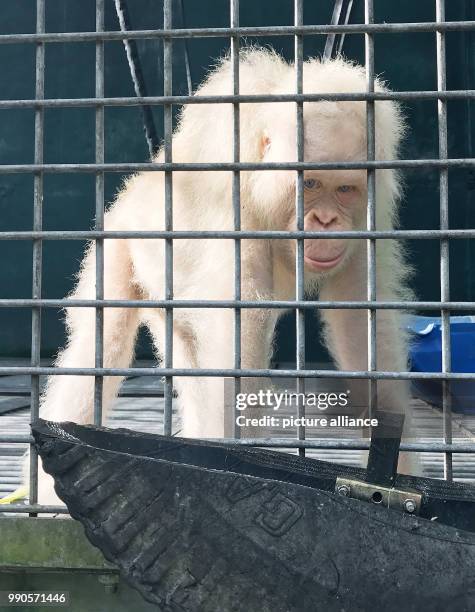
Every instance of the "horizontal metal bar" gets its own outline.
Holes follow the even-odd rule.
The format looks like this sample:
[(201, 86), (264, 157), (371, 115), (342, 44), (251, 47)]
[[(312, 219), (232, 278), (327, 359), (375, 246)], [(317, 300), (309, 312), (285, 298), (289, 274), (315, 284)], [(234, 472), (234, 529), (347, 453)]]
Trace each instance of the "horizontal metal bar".
[[(223, 443), (233, 446), (268, 447), (287, 448), (305, 448), (328, 449), (359, 450), (367, 450), (370, 444), (370, 440), (354, 439), (344, 439), (312, 438), (304, 440), (300, 440), (293, 438), (244, 438), (236, 439), (232, 438), (218, 439), (205, 439), (201, 441), (212, 443)], [(422, 452), (438, 452), (475, 453), (475, 443), (471, 442), (447, 443), (433, 441), (435, 442), (416, 442), (414, 443), (402, 442), (400, 447), (402, 451)], [(28, 443), (32, 443), (34, 440), (32, 436), (24, 435), (13, 436), (5, 435), (0, 435), (0, 443), (7, 443), (11, 442), (10, 438), (15, 437), (15, 442)]]
[(223, 28), (196, 28), (140, 30), (96, 32), (68, 32), (37, 34), (8, 34), (0, 35), (0, 44), (17, 44), (47, 42), (91, 42), (133, 39), (195, 38), (242, 36), (242, 37), (255, 36), (309, 35), (335, 33), (398, 33), (460, 31), (475, 30), (475, 21), (451, 21), (449, 22), (377, 23), (373, 24), (353, 24), (331, 25), (327, 24), (294, 26), (227, 27)]
[[(290, 448), (340, 449), (345, 450), (367, 450), (370, 446), (370, 440), (325, 439), (312, 438), (303, 440), (297, 440), (293, 438), (243, 438), (238, 440), (232, 439), (223, 439), (222, 442), (234, 446), (238, 446)], [(454, 443), (448, 444), (441, 442), (426, 442), (406, 443), (402, 442), (399, 448), (403, 451), (418, 452), (440, 452), (451, 451), (461, 453), (475, 453), (475, 443)], [(217, 441), (214, 439), (206, 439), (210, 443)]]
[(475, 229), (454, 229), (450, 230), (381, 230), (372, 231), (364, 230), (342, 231), (283, 231), (215, 230), (193, 230), (183, 231), (179, 230), (165, 231), (119, 231), (109, 230), (99, 231), (95, 230), (77, 231), (52, 230), (36, 231), (0, 231), (0, 240), (30, 240), (40, 238), (47, 240), (88, 240), (97, 238), (118, 239), (163, 239), (167, 238), (180, 239), (294, 239), (302, 238), (331, 239), (337, 238), (354, 239), (364, 239), (371, 237), (378, 239), (438, 239), (442, 238), (463, 239), (475, 238)]
[(367, 309), (371, 308), (380, 309), (416, 310), (475, 310), (475, 302), (457, 301), (443, 302), (439, 301), (345, 301), (295, 300), (208, 300), (204, 299), (186, 300), (173, 299), (169, 300), (126, 300), (62, 299), (2, 298), (0, 302), (0, 308), (28, 308), (41, 306), (47, 308), (68, 308), (72, 307), (87, 308), (92, 308), (97, 306), (111, 308), (165, 308), (169, 307), (182, 309), (195, 308), (218, 309), (222, 308), (229, 309), (239, 308), (248, 309), (293, 309), (297, 308), (312, 309)]
[(454, 100), (475, 98), (475, 90), (427, 91), (398, 91), (382, 92), (295, 94), (275, 94), (259, 95), (251, 94), (198, 96), (194, 95), (125, 97), (74, 98), (37, 100), (31, 99), (0, 100), (0, 109), (23, 108), (62, 108), (71, 107), (124, 106), (206, 104), (241, 103), (271, 103), (294, 102), (343, 101), (400, 100), (439, 100)]
[(330, 162), (263, 162), (259, 163), (239, 162), (182, 163), (178, 162), (162, 163), (157, 162), (149, 163), (109, 163), (99, 164), (95, 163), (85, 164), (8, 164), (0, 165), (0, 174), (44, 172), (49, 173), (68, 173), (72, 172), (93, 173), (98, 172), (179, 171), (232, 171), (301, 170), (373, 169), (436, 168), (459, 168), (475, 166), (475, 158), (459, 158), (455, 159), (380, 160), (376, 161)]
[(336, 378), (390, 380), (428, 379), (433, 380), (475, 380), (475, 373), (414, 372), (372, 371), (309, 370), (277, 369), (227, 369), (219, 368), (215, 369), (203, 368), (197, 369), (148, 367), (126, 368), (65, 368), (22, 366), (0, 366), (0, 375), (42, 375), (119, 376), (172, 376), (195, 377), (259, 377), (294, 378), (300, 377), (311, 378)]
[(44, 506), (40, 504), (9, 504), (0, 506), (0, 513), (29, 513), (34, 514), (38, 513), (55, 514), (70, 514), (66, 506), (55, 506), (51, 505), (47, 506)]
[[(138, 387), (137, 389), (131, 389), (123, 388), (118, 392), (117, 397), (124, 398), (156, 398), (163, 397), (163, 390), (159, 388), (156, 389), (152, 388), (151, 389)], [(0, 397), (13, 398), (31, 398), (31, 391), (13, 384), (10, 386), (0, 386)], [(25, 408), (29, 407), (28, 401), (25, 401)]]

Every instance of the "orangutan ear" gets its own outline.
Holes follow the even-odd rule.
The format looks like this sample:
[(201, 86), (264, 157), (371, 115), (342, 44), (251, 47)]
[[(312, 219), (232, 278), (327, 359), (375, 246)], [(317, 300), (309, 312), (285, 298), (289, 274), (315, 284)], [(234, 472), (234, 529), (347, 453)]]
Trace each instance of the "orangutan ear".
[(261, 159), (267, 154), (270, 148), (271, 144), (271, 140), (267, 132), (264, 132), (261, 137), (260, 142), (260, 155)]

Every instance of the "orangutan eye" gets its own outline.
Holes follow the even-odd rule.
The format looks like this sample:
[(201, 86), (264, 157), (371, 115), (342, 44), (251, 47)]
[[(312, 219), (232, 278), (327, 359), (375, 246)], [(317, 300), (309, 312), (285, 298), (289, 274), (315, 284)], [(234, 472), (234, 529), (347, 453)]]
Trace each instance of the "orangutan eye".
[(349, 193), (355, 191), (356, 189), (354, 186), (350, 185), (342, 185), (338, 187), (337, 190), (340, 193)]
[(320, 187), (321, 183), (317, 180), (312, 178), (309, 178), (304, 180), (304, 188), (307, 189), (314, 189)]

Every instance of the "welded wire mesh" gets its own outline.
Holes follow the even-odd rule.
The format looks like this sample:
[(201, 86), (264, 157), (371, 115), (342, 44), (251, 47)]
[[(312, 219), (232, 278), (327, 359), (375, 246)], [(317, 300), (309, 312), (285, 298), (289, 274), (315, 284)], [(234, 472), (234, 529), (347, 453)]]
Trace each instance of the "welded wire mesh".
[[(37, 0), (36, 34), (0, 34), (0, 45), (27, 43), (36, 45), (36, 81), (35, 100), (0, 100), (0, 108), (31, 108), (35, 110), (34, 163), (0, 165), (0, 173), (34, 174), (33, 226), (31, 231), (0, 231), (0, 240), (27, 240), (33, 243), (33, 282), (31, 299), (0, 299), (0, 307), (32, 309), (31, 365), (27, 366), (1, 366), (0, 374), (26, 374), (31, 376), (31, 420), (39, 415), (40, 375), (63, 375), (94, 376), (94, 423), (102, 423), (103, 376), (163, 376), (165, 383), (164, 434), (171, 434), (172, 419), (173, 378), (181, 376), (232, 377), (238, 393), (242, 377), (296, 378), (299, 390), (304, 388), (305, 379), (318, 377), (368, 380), (372, 390), (370, 397), (375, 401), (377, 380), (443, 380), (444, 442), (402, 443), (402, 450), (445, 453), (445, 478), (452, 479), (452, 453), (474, 453), (474, 443), (452, 443), (449, 380), (474, 380), (474, 374), (451, 372), (450, 312), (475, 310), (475, 302), (449, 300), (449, 239), (475, 238), (475, 229), (449, 229), (448, 176), (450, 168), (474, 168), (475, 158), (449, 159), (447, 143), (447, 104), (449, 100), (475, 98), (475, 90), (447, 91), (445, 41), (446, 32), (475, 29), (474, 21), (445, 21), (444, 0), (435, 0), (436, 21), (420, 23), (374, 23), (373, 0), (365, 0), (365, 22), (361, 24), (327, 25), (304, 25), (303, 0), (294, 0), (294, 26), (244, 27), (239, 26), (239, 0), (230, 0), (230, 28), (173, 28), (172, 0), (163, 1), (163, 28), (154, 30), (104, 31), (104, 0), (96, 0), (96, 32), (45, 33), (45, 0)], [(442, 371), (438, 373), (379, 371), (376, 356), (376, 314), (379, 309), (420, 310), (440, 310), (442, 318)], [(304, 232), (303, 171), (317, 169), (366, 169), (368, 178), (367, 230), (362, 231)], [(375, 170), (384, 168), (402, 169), (435, 168), (440, 172), (440, 230), (376, 230), (376, 189)], [(403, 239), (440, 240), (440, 301), (378, 301), (376, 294), (376, 240)], [(324, 301), (304, 299), (304, 237), (323, 239), (342, 238), (367, 240), (367, 299), (362, 301)], [(367, 109), (367, 159), (360, 161), (304, 162), (303, 103), (321, 100), (342, 100), (365, 101)], [(366, 371), (336, 371), (308, 369), (305, 360), (305, 311), (309, 309), (336, 309), (365, 309), (368, 313), (368, 362)], [(375, 104), (376, 100), (438, 100), (439, 157), (434, 159), (375, 160)], [(144, 240), (161, 239), (165, 240), (166, 284), (164, 300), (122, 300), (104, 299), (104, 238), (110, 239), (139, 238)], [(235, 268), (233, 300), (175, 300), (173, 294), (173, 239), (234, 239)], [(362, 93), (303, 94), (303, 41), (307, 34), (364, 34), (367, 91)], [(210, 369), (173, 368), (173, 313), (175, 308), (232, 308), (234, 312), (234, 367)], [(103, 314), (105, 308), (163, 308), (167, 316), (163, 367), (118, 368), (104, 367)], [(436, 38), (437, 91), (374, 92), (374, 34), (433, 32)], [(104, 231), (104, 177), (106, 172), (132, 172), (136, 171), (163, 171), (165, 175), (165, 229), (161, 231)], [(173, 231), (173, 172), (216, 171), (232, 172), (232, 198), (234, 229), (225, 231)], [(173, 107), (180, 104), (233, 104), (233, 162), (195, 163), (174, 163), (173, 158), (172, 135)], [(104, 107), (137, 105), (162, 106), (164, 110), (164, 161), (153, 163), (104, 163)], [(162, 39), (163, 43), (164, 86), (162, 96), (108, 98), (104, 96), (104, 45), (108, 40)], [(284, 163), (244, 163), (240, 161), (240, 103), (295, 102), (297, 138), (296, 162)], [(250, 231), (241, 229), (240, 172), (267, 169), (288, 169), (296, 171), (296, 231)], [(233, 82), (232, 94), (220, 96), (173, 95), (172, 78), (173, 40), (229, 36)], [(291, 238), (297, 241), (295, 300), (245, 300), (241, 294), (241, 239), (274, 239)], [(296, 313), (296, 369), (242, 369), (241, 348), (241, 310), (248, 308), (294, 309)], [(95, 368), (56, 368), (40, 366), (41, 326), (42, 308), (95, 307)], [(296, 94), (242, 95), (239, 88), (239, 50), (241, 37), (278, 36), (294, 36)], [(96, 299), (42, 299), (42, 245), (45, 240), (79, 240), (94, 239), (96, 256)], [(43, 178), (46, 173), (72, 173), (95, 173), (96, 187), (95, 228), (90, 231), (51, 231), (42, 229)], [(44, 109), (68, 107), (95, 107), (95, 163), (43, 164)], [(95, 41), (95, 98), (44, 99), (45, 44), (66, 44), (80, 41)], [(235, 429), (232, 444), (297, 448), (303, 453), (305, 448), (368, 449), (368, 440), (305, 439), (305, 429), (299, 426), (296, 439), (239, 439), (239, 430)], [(62, 508), (37, 506), (37, 454), (31, 445), (30, 464), (30, 504), (5, 506), (1, 511), (16, 512), (58, 511)], [(0, 443), (33, 442), (30, 436), (0, 434)], [(304, 406), (298, 406), (299, 416), (304, 415)]]

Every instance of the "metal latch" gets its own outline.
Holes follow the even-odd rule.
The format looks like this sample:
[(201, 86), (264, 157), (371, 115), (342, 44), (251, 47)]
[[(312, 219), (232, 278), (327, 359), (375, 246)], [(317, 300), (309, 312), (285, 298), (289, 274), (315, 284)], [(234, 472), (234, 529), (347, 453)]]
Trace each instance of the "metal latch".
[(412, 489), (401, 489), (390, 487), (384, 487), (374, 484), (342, 477), (336, 478), (335, 492), (340, 495), (368, 502), (385, 507), (405, 512), (411, 514), (419, 515), (422, 499), (422, 494)]

